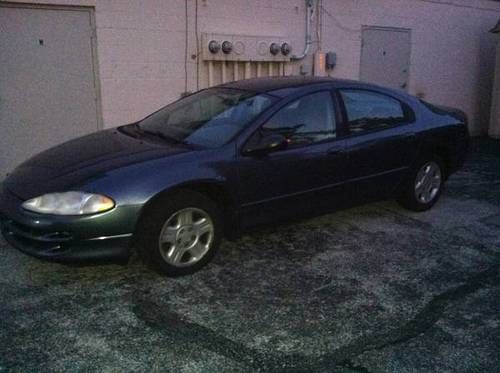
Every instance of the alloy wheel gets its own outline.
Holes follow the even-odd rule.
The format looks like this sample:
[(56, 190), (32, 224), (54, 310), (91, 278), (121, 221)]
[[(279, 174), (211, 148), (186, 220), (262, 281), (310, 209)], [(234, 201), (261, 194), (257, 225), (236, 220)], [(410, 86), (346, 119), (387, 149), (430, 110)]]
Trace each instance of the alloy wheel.
[(434, 200), (438, 194), (440, 190), (442, 182), (442, 175), (440, 167), (436, 162), (432, 161), (423, 165), (417, 174), (414, 188), (416, 197), (418, 201), (424, 204), (428, 204)]
[(206, 212), (197, 208), (185, 208), (174, 213), (168, 218), (161, 231), (159, 239), (159, 248), (162, 258), (169, 264), (176, 267), (185, 267), (190, 266), (200, 261), (207, 253), (210, 249), (214, 238), (214, 225), (212, 220)]

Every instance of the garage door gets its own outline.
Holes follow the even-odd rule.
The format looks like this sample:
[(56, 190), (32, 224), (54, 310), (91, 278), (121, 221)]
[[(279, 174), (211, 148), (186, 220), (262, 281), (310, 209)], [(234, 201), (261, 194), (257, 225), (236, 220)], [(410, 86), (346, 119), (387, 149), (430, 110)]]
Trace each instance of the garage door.
[(23, 7), (0, 5), (0, 180), (19, 163), (31, 156), (54, 145), (96, 130), (99, 126), (94, 60), (92, 37), (92, 14), (90, 9), (71, 8)]

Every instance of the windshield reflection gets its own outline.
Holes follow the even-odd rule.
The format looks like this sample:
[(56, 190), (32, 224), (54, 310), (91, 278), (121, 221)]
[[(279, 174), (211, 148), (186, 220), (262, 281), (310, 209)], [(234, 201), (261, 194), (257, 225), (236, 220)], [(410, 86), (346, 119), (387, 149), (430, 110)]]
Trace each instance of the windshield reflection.
[(140, 131), (171, 141), (207, 147), (218, 147), (228, 142), (242, 129), (271, 105), (275, 98), (269, 95), (226, 88), (211, 88), (189, 96), (161, 109), (138, 123)]

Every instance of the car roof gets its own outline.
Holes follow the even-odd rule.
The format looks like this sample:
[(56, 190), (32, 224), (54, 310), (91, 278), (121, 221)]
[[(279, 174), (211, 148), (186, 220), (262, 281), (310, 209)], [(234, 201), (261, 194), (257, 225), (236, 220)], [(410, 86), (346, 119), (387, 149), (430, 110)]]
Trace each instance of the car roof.
[(217, 87), (223, 87), (243, 90), (252, 92), (265, 93), (283, 98), (301, 89), (305, 89), (312, 86), (322, 84), (330, 84), (333, 88), (338, 87), (345, 87), (375, 90), (380, 92), (392, 94), (398, 97), (408, 99), (412, 97), (402, 91), (380, 86), (375, 84), (346, 79), (340, 79), (328, 77), (310, 76), (297, 76), (291, 75), (289, 76), (279, 76), (256, 78), (240, 80), (220, 85)]
[(307, 76), (309, 77), (297, 76), (280, 76), (278, 77), (265, 77), (248, 79), (232, 82), (222, 85), (223, 87), (239, 89), (249, 91), (265, 93), (269, 93), (292, 88), (298, 88), (315, 84), (328, 83), (332, 83), (335, 79), (322, 77), (315, 77)]
[(254, 78), (236, 81), (221, 85), (218, 87), (223, 87), (255, 92), (272, 94), (281, 97), (289, 96), (291, 90), (309, 87), (313, 85), (324, 84), (331, 84), (332, 86), (343, 85), (347, 85), (351, 87), (368, 88), (387, 90), (386, 88), (367, 83), (351, 80), (326, 77), (304, 76), (280, 76), (276, 77), (266, 77)]

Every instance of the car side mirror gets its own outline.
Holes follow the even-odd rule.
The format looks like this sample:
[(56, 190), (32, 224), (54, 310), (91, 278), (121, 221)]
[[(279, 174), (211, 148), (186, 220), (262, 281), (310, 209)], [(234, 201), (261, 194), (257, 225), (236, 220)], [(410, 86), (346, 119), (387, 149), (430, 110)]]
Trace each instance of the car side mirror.
[(259, 138), (249, 142), (246, 146), (243, 152), (244, 155), (264, 155), (275, 151), (287, 149), (288, 145), (288, 140), (285, 136), (278, 134), (266, 134)]

